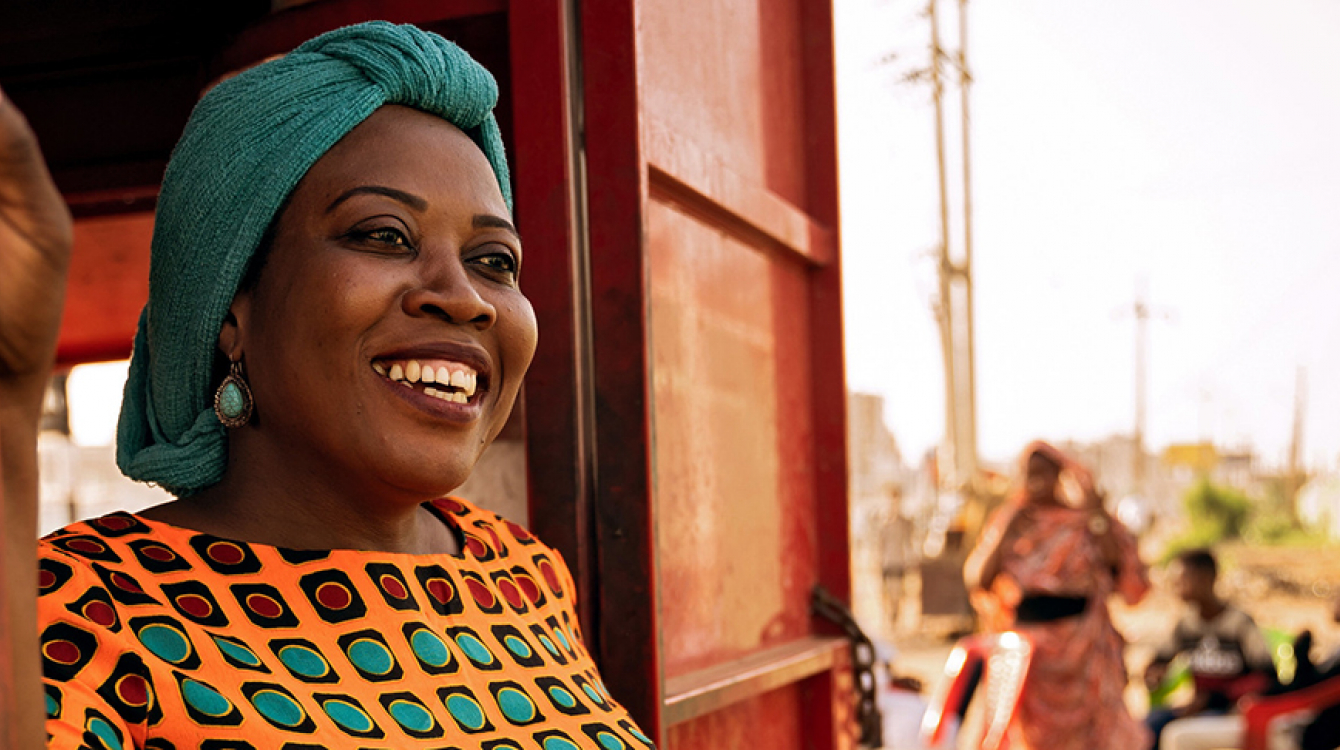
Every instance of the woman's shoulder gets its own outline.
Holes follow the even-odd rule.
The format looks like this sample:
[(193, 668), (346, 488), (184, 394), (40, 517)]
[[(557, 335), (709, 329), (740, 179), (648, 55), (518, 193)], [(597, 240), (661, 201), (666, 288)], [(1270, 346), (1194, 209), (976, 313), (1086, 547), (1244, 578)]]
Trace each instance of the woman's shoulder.
[[(514, 578), (528, 598), (535, 600), (542, 598), (541, 585), (554, 597), (565, 599), (575, 595), (575, 583), (560, 553), (543, 542), (522, 525), (495, 512), (481, 508), (462, 498), (451, 496), (433, 502), (434, 508), (452, 519), (464, 536), (463, 556), (493, 572), (491, 576), (500, 582), (506, 577)], [(538, 575), (538, 580), (530, 575), (532, 571)]]
[(115, 512), (101, 517), (72, 523), (39, 539), (38, 548), (40, 583), (44, 584), (51, 579), (47, 571), (64, 569), (70, 575), (104, 573), (139, 566), (134, 551), (145, 551), (145, 545), (134, 543), (150, 536), (153, 529), (131, 514), (126, 512)]

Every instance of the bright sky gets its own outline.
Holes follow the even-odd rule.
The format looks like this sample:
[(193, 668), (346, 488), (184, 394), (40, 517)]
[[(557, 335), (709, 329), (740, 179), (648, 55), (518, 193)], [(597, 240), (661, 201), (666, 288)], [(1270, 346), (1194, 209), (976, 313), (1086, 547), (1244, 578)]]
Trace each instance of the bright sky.
[[(1296, 367), (1308, 370), (1304, 454), (1317, 465), (1340, 461), (1340, 43), (1340, 4), (1331, 0), (1126, 0), (974, 0), (970, 6), (970, 61), (976, 80), (972, 99), (980, 451), (987, 460), (1007, 460), (1031, 437), (1088, 440), (1130, 430), (1134, 420), (1134, 324), (1129, 311), (1141, 282), (1161, 319), (1150, 322), (1148, 440), (1152, 447), (1207, 437), (1225, 445), (1252, 444), (1266, 462), (1282, 462), (1289, 447)], [(930, 89), (899, 82), (904, 73), (927, 64), (924, 0), (835, 0), (849, 385), (887, 396), (886, 419), (910, 461), (938, 442), (944, 428), (941, 362), (930, 302), (936, 285), (932, 252), (939, 242)]]

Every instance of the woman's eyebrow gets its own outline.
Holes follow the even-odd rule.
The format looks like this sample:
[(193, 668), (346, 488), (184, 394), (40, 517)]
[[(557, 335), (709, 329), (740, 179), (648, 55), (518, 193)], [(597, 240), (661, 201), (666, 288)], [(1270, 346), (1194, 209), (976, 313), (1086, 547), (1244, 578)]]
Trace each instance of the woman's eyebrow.
[(478, 229), (489, 228), (495, 228), (502, 229), (509, 232), (515, 236), (518, 241), (521, 239), (518, 231), (511, 222), (499, 216), (487, 214), (476, 214), (473, 218), (472, 223), (474, 227)]
[(326, 213), (330, 213), (343, 202), (352, 197), (362, 194), (372, 194), (385, 196), (405, 204), (415, 210), (421, 212), (427, 209), (428, 205), (426, 200), (416, 195), (390, 187), (378, 185), (364, 185), (352, 188), (339, 196), (327, 207)]

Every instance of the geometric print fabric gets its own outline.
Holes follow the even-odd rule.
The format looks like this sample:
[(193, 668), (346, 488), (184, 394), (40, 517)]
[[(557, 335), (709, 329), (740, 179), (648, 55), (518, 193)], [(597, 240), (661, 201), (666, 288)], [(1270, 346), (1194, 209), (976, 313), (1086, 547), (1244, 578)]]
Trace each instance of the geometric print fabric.
[(185, 750), (412, 748), (504, 750), (646, 750), (653, 745), (608, 693), (582, 640), (574, 613), (572, 579), (560, 557), (520, 527), (455, 497), (428, 505), (463, 540), (461, 555), (412, 555), (347, 550), (297, 551), (233, 541), (120, 513), (72, 525), (43, 539), (39, 551), (39, 618), (50, 748)]

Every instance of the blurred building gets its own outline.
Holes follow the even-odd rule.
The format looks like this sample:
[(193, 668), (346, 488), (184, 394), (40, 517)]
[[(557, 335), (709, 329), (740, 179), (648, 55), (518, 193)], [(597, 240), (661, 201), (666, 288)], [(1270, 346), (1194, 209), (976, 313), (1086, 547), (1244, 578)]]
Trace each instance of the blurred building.
[(1297, 500), (1298, 519), (1310, 528), (1323, 533), (1332, 540), (1340, 540), (1340, 475), (1328, 474), (1313, 479), (1302, 486), (1298, 493)]
[[(848, 450), (853, 613), (871, 636), (890, 638), (900, 596), (896, 586), (908, 564), (907, 551), (912, 546), (913, 524), (903, 513), (904, 488), (909, 476), (894, 437), (885, 424), (883, 416), (884, 400), (881, 396), (861, 393), (848, 393)], [(891, 591), (890, 580), (896, 581)]]

